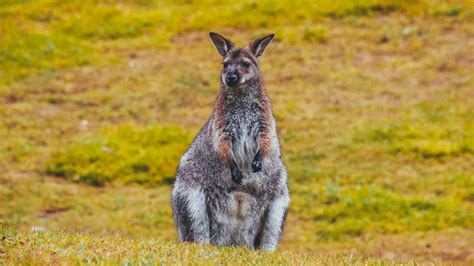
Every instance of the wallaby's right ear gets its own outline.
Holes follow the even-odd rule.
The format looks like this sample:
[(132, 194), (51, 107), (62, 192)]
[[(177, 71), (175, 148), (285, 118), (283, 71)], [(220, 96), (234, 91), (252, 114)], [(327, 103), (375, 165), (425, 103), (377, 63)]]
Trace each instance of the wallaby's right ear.
[(234, 44), (229, 40), (218, 34), (214, 32), (210, 32), (209, 35), (214, 45), (221, 56), (225, 57), (225, 56), (234, 46)]

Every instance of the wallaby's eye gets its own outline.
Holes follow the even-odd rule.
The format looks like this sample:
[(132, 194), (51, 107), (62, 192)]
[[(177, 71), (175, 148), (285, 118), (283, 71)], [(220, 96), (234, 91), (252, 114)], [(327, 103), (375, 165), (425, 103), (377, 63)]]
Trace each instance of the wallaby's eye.
[(250, 67), (250, 63), (245, 61), (244, 62), (243, 61), (241, 65), (246, 68)]

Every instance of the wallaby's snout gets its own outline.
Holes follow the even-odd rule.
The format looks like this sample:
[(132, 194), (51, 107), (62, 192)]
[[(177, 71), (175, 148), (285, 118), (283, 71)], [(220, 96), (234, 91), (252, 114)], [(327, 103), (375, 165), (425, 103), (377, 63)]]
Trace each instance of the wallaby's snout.
[(227, 86), (232, 87), (233, 87), (239, 84), (239, 81), (240, 77), (238, 72), (235, 66), (225, 73), (224, 74), (224, 81)]
[(244, 84), (248, 81), (256, 79), (259, 75), (258, 66), (256, 63), (252, 64), (252, 60), (256, 62), (252, 57), (253, 57), (248, 51), (247, 53), (243, 49), (235, 50), (231, 52), (225, 57), (223, 62), (222, 77), (222, 81), (226, 87), (237, 87)]

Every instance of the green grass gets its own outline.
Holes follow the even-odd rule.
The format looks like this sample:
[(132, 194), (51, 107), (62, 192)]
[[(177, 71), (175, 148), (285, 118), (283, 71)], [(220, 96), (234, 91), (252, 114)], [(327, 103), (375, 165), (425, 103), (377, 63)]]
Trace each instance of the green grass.
[[(224, 3), (213, 1), (200, 1), (199, 3), (183, 2), (179, 6), (160, 1), (73, 1), (69, 2), (40, 0), (41, 1), (8, 1), (1, 4), (0, 17), (4, 22), (0, 27), (0, 65), (2, 69), (0, 83), (7, 84), (18, 78), (24, 77), (30, 73), (61, 69), (61, 68), (95, 63), (104, 61), (103, 55), (119, 44), (113, 40), (130, 39), (140, 39), (131, 45), (155, 48), (169, 45), (173, 37), (188, 31), (232, 27), (253, 29), (278, 28), (278, 38), (290, 41), (296, 37), (286, 28), (291, 25), (312, 24), (327, 16), (338, 18), (369, 16), (398, 12), (410, 15), (448, 16), (472, 18), (473, 12), (469, 1), (454, 1), (449, 3), (441, 1), (406, 1), (402, 0), (380, 1), (299, 1), (274, 3), (274, 1), (249, 1), (230, 3)], [(303, 36), (297, 39), (325, 41), (325, 29), (307, 27)], [(113, 52), (107, 60), (121, 60)]]
[[(460, 156), (465, 155), (469, 156), (474, 154), (474, 113), (468, 106), (450, 106), (449, 102), (435, 104), (429, 103), (421, 103), (408, 112), (398, 121), (386, 121), (375, 127), (362, 129), (354, 139), (358, 142), (375, 143), (382, 146), (384, 145), (388, 151), (395, 153), (402, 153), (411, 154), (425, 158), (439, 158), (453, 156)], [(451, 101), (456, 101), (456, 99), (451, 99)]]
[[(86, 263), (163, 262), (209, 262), (198, 257), (206, 253), (215, 262), (310, 264), (314, 262), (333, 264), (356, 262), (389, 264), (393, 261), (472, 264), (474, 181), (473, 86), (472, 59), (473, 1), (341, 1), (293, 2), (249, 1), (228, 3), (184, 1), (180, 3), (157, 1), (39, 1), (1, 1), (0, 10), (0, 140), (0, 176), (0, 222), (4, 239), (0, 246), (0, 260), (10, 264)], [(275, 32), (277, 37), (260, 61), (278, 125), (284, 159), (289, 172), (289, 183), (292, 199), (285, 234), (277, 252), (269, 254), (234, 248), (215, 248), (178, 244), (170, 204), (171, 183), (180, 157), (195, 134), (208, 118), (218, 91), (220, 59), (207, 36), (209, 30), (221, 32), (240, 45), (266, 33)], [(169, 250), (179, 250), (180, 256), (171, 255)]]
[(203, 245), (181, 244), (156, 240), (142, 239), (135, 239), (116, 236), (102, 235), (95, 236), (73, 233), (51, 233), (37, 232), (29, 234), (5, 232), (0, 233), (3, 238), (2, 259), (5, 265), (14, 265), (20, 262), (24, 264), (53, 264), (67, 260), (74, 264), (136, 264), (140, 265), (157, 264), (227, 264), (231, 262), (235, 265), (256, 265), (292, 265), (296, 264), (303, 265), (325, 264), (352, 265), (399, 265), (393, 260), (378, 260), (363, 258), (356, 258), (352, 256), (331, 258), (314, 256), (298, 253), (269, 253), (261, 251), (257, 252), (246, 249), (229, 247), (225, 248), (216, 248)]
[(415, 231), (428, 231), (460, 226), (468, 228), (473, 226), (473, 215), (470, 208), (459, 200), (404, 196), (387, 189), (382, 189), (378, 187), (369, 185), (356, 185), (355, 188), (335, 182), (329, 182), (320, 189), (313, 188), (313, 192), (303, 191), (307, 193), (302, 198), (300, 190), (293, 198), (296, 212), (302, 213), (301, 217), (312, 221), (315, 225), (315, 233), (321, 240), (332, 239), (339, 240), (366, 234), (379, 233), (385, 234)]
[(75, 143), (55, 155), (46, 170), (47, 174), (64, 178), (70, 181), (84, 183), (92, 185), (101, 186), (109, 182), (116, 181), (123, 183), (132, 183), (155, 185), (172, 182), (180, 158), (193, 138), (184, 129), (176, 126), (161, 127), (157, 126), (138, 129), (131, 126), (122, 126), (117, 128), (109, 128), (101, 135)]

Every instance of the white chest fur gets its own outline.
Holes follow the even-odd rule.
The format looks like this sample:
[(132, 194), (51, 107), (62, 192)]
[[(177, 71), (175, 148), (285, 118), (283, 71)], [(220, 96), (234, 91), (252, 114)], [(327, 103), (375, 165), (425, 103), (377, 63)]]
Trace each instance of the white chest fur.
[(242, 123), (236, 132), (232, 150), (234, 159), (241, 169), (242, 170), (246, 170), (250, 169), (250, 166), (253, 159), (259, 148), (258, 137), (258, 124), (247, 121), (242, 121), (245, 123)]

